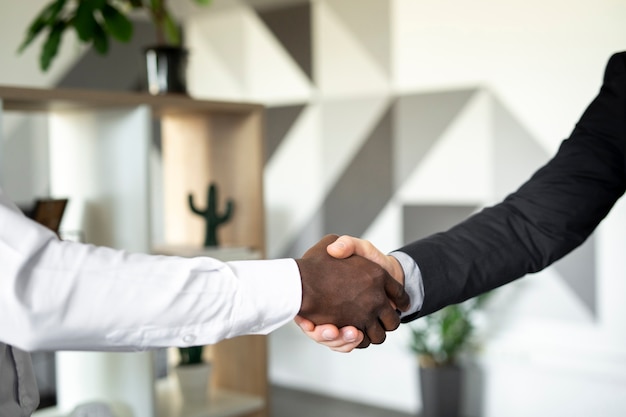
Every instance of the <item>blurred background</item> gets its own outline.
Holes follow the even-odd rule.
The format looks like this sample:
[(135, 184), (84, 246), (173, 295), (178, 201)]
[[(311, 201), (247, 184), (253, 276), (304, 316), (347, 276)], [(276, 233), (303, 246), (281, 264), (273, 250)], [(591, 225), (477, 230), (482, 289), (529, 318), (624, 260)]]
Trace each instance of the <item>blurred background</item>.
[[(183, 22), (185, 41), (189, 48), (189, 93), (196, 98), (258, 102), (267, 106), (264, 183), (268, 258), (298, 257), (326, 233), (349, 234), (369, 239), (383, 251), (391, 251), (410, 241), (447, 228), (484, 206), (500, 201), (553, 155), (600, 87), (605, 65), (612, 54), (626, 49), (626, 2), (615, 0), (576, 2), (560, 0), (436, 0), (217, 0), (208, 8), (195, 7), (186, 0), (171, 1), (173, 9)], [(465, 416), (623, 416), (626, 412), (626, 270), (626, 203), (621, 201), (585, 245), (551, 267), (494, 292), (478, 321), (479, 348), (464, 357), (465, 385), (462, 409)], [(422, 409), (417, 361), (412, 350), (410, 325), (403, 325), (381, 345), (347, 354), (334, 353), (309, 341), (293, 323), (270, 335), (269, 380), (274, 385), (415, 415)], [(149, 26), (138, 24), (133, 41), (127, 45), (114, 44), (107, 58), (95, 54), (67, 34), (59, 58), (46, 74), (38, 70), (38, 47), (15, 54), (27, 26), (46, 1), (0, 2), (0, 84), (9, 86), (97, 88), (111, 90), (136, 90), (141, 75), (136, 51), (154, 36)], [(0, 167), (7, 182), (4, 189), (17, 202), (27, 202), (47, 191), (46, 120), (31, 115), (27, 123), (14, 114), (5, 118), (5, 151), (13, 156)]]

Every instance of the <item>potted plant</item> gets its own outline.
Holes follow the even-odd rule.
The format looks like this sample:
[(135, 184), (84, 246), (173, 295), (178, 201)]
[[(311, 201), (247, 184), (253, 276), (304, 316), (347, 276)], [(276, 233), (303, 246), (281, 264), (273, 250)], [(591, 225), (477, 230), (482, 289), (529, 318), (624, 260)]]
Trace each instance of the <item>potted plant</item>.
[[(45, 34), (46, 38), (42, 46), (39, 63), (42, 70), (47, 71), (57, 54), (65, 31), (73, 28), (80, 42), (93, 46), (98, 53), (104, 55), (108, 52), (110, 40), (128, 42), (133, 36), (133, 23), (127, 15), (136, 12), (146, 12), (156, 29), (157, 45), (145, 48), (148, 91), (153, 94), (174, 93), (186, 93), (186, 62), (187, 52), (182, 46), (181, 30), (173, 16), (166, 0), (51, 0), (40, 12), (30, 24), (18, 52), (22, 52), (39, 36)], [(192, 0), (199, 5), (208, 5), (213, 0)]]
[(184, 347), (178, 348), (180, 359), (174, 370), (177, 377), (182, 396), (187, 400), (195, 402), (205, 402), (209, 395), (209, 389), (212, 363), (203, 360), (203, 346), (193, 346), (191, 347)]
[(417, 321), (413, 322), (410, 326), (412, 335), (411, 348), (417, 355), (423, 408), (421, 417), (459, 417), (462, 389), (463, 372), (459, 362), (461, 356), (475, 346), (475, 335), (477, 314), (488, 298), (488, 294), (484, 294), (459, 304), (448, 306)]

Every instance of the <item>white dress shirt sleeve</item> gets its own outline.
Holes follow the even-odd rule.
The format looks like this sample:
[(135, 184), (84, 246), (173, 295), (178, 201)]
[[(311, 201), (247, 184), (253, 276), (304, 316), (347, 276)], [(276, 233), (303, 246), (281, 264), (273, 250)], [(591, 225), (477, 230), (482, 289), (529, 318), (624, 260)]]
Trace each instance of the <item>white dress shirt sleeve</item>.
[(405, 253), (400, 251), (395, 251), (390, 253), (390, 255), (396, 258), (400, 264), (404, 272), (404, 287), (410, 298), (411, 305), (409, 311), (400, 313), (402, 318), (420, 311), (422, 307), (424, 298), (424, 290), (421, 272), (415, 260)]
[(302, 296), (299, 270), (294, 259), (226, 262), (204, 257), (192, 258), (138, 254), (80, 243), (61, 241), (49, 230), (25, 217), (2, 193), (0, 188), (0, 341), (27, 350), (141, 350), (154, 347), (204, 345), (245, 334), (266, 334), (292, 320), (299, 310)]

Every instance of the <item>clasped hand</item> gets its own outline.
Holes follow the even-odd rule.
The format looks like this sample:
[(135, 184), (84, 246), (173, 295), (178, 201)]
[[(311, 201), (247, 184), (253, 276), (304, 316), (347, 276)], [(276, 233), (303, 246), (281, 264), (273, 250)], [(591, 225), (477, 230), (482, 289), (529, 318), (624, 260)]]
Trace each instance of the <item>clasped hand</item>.
[[(395, 330), (400, 325), (399, 310), (404, 311), (408, 310), (410, 301), (401, 281), (394, 279), (387, 268), (399, 268), (399, 265), (386, 265), (387, 258), (375, 249), (367, 253), (364, 245), (341, 252), (341, 242), (337, 242), (338, 251), (331, 256), (328, 247), (339, 238), (335, 235), (327, 235), (296, 261), (300, 270), (302, 282), (302, 305), (296, 321), (309, 336), (321, 343), (330, 340), (322, 335), (325, 331), (338, 335), (340, 327), (342, 332), (351, 332), (355, 334), (355, 340), (334, 350), (348, 351), (355, 347), (367, 347), (370, 343), (379, 344), (385, 340), (387, 331)], [(326, 343), (332, 349), (337, 347)], [(353, 244), (356, 240), (347, 242)], [(344, 240), (353, 238), (343, 237)]]

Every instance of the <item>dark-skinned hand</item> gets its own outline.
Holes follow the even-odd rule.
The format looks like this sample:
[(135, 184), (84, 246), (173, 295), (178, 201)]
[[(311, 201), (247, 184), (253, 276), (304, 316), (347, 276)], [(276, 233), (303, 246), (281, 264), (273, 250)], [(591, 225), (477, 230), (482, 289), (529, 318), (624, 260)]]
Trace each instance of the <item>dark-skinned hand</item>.
[(396, 330), (400, 323), (400, 318), (396, 308), (405, 312), (409, 307), (409, 297), (402, 285), (395, 280), (379, 265), (359, 256), (354, 255), (344, 259), (333, 258), (327, 252), (326, 247), (339, 237), (335, 235), (327, 235), (305, 253), (301, 259), (296, 259), (300, 271), (302, 283), (302, 305), (298, 314), (316, 324), (333, 324), (340, 328), (349, 325), (356, 327), (364, 333), (365, 339), (358, 347), (366, 347), (369, 343), (380, 344), (386, 339), (386, 331)]

